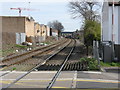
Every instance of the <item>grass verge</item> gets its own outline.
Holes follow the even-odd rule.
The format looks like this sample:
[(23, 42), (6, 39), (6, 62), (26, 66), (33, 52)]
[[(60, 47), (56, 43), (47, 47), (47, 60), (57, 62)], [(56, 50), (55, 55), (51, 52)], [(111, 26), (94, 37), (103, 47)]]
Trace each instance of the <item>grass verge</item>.
[(100, 65), (103, 67), (120, 67), (120, 62), (117, 62), (105, 63), (102, 61), (101, 60)]

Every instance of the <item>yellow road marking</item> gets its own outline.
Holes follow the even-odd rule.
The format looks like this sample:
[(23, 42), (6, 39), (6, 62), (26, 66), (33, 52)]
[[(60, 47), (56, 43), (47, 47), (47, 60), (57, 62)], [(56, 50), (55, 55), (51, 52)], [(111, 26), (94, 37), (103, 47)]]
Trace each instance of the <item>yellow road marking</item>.
[[(31, 84), (33, 85), (22, 83), (16, 82), (18, 83), (14, 83), (17, 85), (28, 86), (33, 86), (31, 87), (35, 86), (39, 87), (43, 87), (43, 88), (47, 86), (45, 85), (35, 85)], [(3, 81), (4, 84), (10, 84), (12, 82), (10, 81)], [(54, 88), (69, 88), (67, 87), (51, 87)]]
[[(43, 87), (43, 88), (47, 86), (45, 85), (34, 85), (30, 83), (23, 83), (26, 82), (30, 82), (37, 81), (35, 82), (42, 81), (47, 81), (45, 80), (20, 80), (22, 81), (18, 81), (18, 82), (14, 84), (19, 85), (26, 86), (39, 87)], [(84, 81), (93, 82), (97, 82), (110, 83), (117, 83), (117, 82), (106, 81), (92, 80), (73, 80), (76, 81)], [(7, 84), (9, 84), (13, 81), (7, 80), (3, 80), (5, 81), (0, 80), (0, 83)], [(51, 88), (66, 88), (66, 89), (70, 87), (58, 87), (56, 86)], [(56, 80), (59, 81), (65, 81), (65, 80)], [(67, 81), (69, 80), (66, 80), (66, 82)], [(50, 81), (49, 79), (48, 81)], [(119, 81), (118, 84), (119, 83), (120, 83)]]
[(75, 80), (78, 81), (84, 81), (93, 82), (97, 82), (110, 83), (120, 83), (120, 82), (107, 81), (102, 80), (104, 81), (94, 80)]
[(68, 87), (51, 87), (54, 88), (70, 88)]
[[(111, 81), (99, 80), (73, 80), (75, 81), (79, 81), (90, 82), (94, 82), (107, 83), (120, 83), (119, 81), (117, 82)], [(46, 82), (51, 80), (20, 80), (19, 82), (18, 80), (18, 84), (20, 81), (20, 83), (25, 82)], [(12, 82), (11, 80), (0, 80), (0, 83), (8, 83), (8, 84)], [(67, 80), (63, 79), (65, 80), (55, 80), (58, 81), (72, 81), (69, 79), (65, 79)]]
[(31, 86), (28, 82), (28, 84), (24, 83), (16, 83), (14, 84), (25, 86), (30, 86), (34, 87), (32, 86), (42, 87), (46, 87), (46, 85), (35, 85), (31, 84)]
[(1, 81), (0, 79), (0, 83), (9, 84), (13, 81)]
[[(43, 88), (43, 85), (33, 85), (32, 83), (32, 85), (24, 83), (20, 82), (22, 83), (18, 82), (14, 84), (16, 84), (16, 85), (29, 86), (36, 86), (41, 87), (42, 86)], [(9, 84), (13, 81), (2, 81), (3, 84)], [(45, 86), (45, 85), (44, 84), (44, 86)]]

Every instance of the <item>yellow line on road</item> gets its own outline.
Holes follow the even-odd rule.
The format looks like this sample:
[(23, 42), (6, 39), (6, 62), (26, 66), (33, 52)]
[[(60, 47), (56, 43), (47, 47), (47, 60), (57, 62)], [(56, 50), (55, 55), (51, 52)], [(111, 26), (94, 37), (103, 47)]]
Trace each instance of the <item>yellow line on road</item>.
[(109, 83), (120, 83), (120, 82), (109, 81), (101, 80), (77, 80), (75, 81), (79, 81), (92, 82), (96, 82)]
[[(106, 83), (120, 83), (119, 81), (117, 82), (118, 81), (114, 81), (100, 80), (86, 80), (78, 79), (80, 80), (75, 80), (73, 81), (78, 81), (89, 82), (93, 82)], [(17, 81), (20, 82), (46, 82), (51, 80), (19, 80), (21, 81)], [(0, 80), (0, 83), (6, 83), (4, 84), (8, 83), (8, 84), (13, 81), (9, 80)], [(59, 80), (55, 80), (58, 81), (71, 81), (71, 79), (62, 79), (64, 80), (61, 79)]]
[[(42, 81), (43, 82), (47, 80), (24, 80), (22, 81), (23, 80), (19, 81), (16, 83), (15, 82), (16, 85), (27, 86), (25, 87), (29, 86), (34, 87), (38, 87), (45, 88), (47, 86), (45, 85), (39, 85), (38, 83), (38, 85), (30, 83), (24, 83), (24, 81), (27, 82), (25, 81), (31, 82), (35, 81), (38, 82)], [(102, 83), (100, 82), (107, 83), (117, 83), (117, 82), (104, 81), (90, 80), (74, 80), (76, 81), (80, 81), (93, 82), (99, 82)], [(13, 81), (7, 80), (3, 81), (1, 80), (0, 79), (0, 83), (7, 84), (9, 84)], [(58, 87), (56, 86), (51, 88), (66, 88), (66, 89), (70, 87)], [(59, 81), (65, 81), (65, 80), (56, 80)], [(66, 82), (67, 81), (69, 80), (66, 80)], [(49, 79), (48, 81), (50, 81)], [(118, 84), (119, 83), (120, 83), (119, 81)]]
[(13, 81), (1, 81), (0, 79), (0, 83), (9, 84)]
[[(28, 83), (27, 83), (18, 82), (14, 84), (18, 85), (27, 86), (33, 86), (42, 87), (46, 87), (46, 85), (42, 86), (44, 85), (35, 85), (31, 84), (31, 85)], [(13, 81), (2, 81), (3, 84), (9, 84)], [(0, 83), (1, 83), (1, 82), (0, 81)]]
[(25, 86), (37, 87), (41, 87), (42, 88), (47, 86), (45, 85), (34, 85), (29, 83), (25, 84), (27, 83), (21, 83), (18, 82), (14, 84)]
[[(45, 88), (47, 86), (45, 85), (34, 85), (29, 83), (25, 84), (27, 83), (22, 83), (16, 82), (18, 83), (14, 83), (17, 85), (28, 86), (34, 87), (38, 87)], [(12, 82), (10, 81), (3, 81), (2, 83), (6, 84), (10, 84)], [(69, 88), (67, 87), (51, 87), (54, 88)]]
[(68, 87), (51, 87), (54, 88), (70, 88)]

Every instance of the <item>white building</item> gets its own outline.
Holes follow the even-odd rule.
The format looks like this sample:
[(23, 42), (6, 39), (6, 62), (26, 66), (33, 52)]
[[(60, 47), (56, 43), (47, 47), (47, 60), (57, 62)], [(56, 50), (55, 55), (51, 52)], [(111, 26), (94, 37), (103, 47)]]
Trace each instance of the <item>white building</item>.
[(50, 27), (46, 26), (47, 30), (47, 36), (50, 36)]
[(112, 2), (105, 2), (103, 3), (102, 14), (102, 41), (114, 41), (115, 44), (120, 44), (120, 3), (116, 2), (114, 2), (114, 6)]

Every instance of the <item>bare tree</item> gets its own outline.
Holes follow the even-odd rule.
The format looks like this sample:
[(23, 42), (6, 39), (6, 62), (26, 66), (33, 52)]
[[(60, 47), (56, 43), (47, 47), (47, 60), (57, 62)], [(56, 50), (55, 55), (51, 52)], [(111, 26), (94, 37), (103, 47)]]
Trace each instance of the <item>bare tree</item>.
[(55, 29), (56, 29), (60, 32), (59, 33), (64, 30), (64, 27), (61, 22), (60, 22), (56, 20), (51, 22), (50, 23), (49, 21), (47, 25), (52, 28)]
[(100, 4), (97, 2), (92, 2), (84, 0), (76, 0), (69, 2), (69, 5), (68, 5), (70, 13), (72, 14), (73, 18), (81, 17), (85, 19), (86, 20), (95, 20), (98, 15), (97, 16), (98, 11), (97, 13), (98, 9), (100, 9)]

